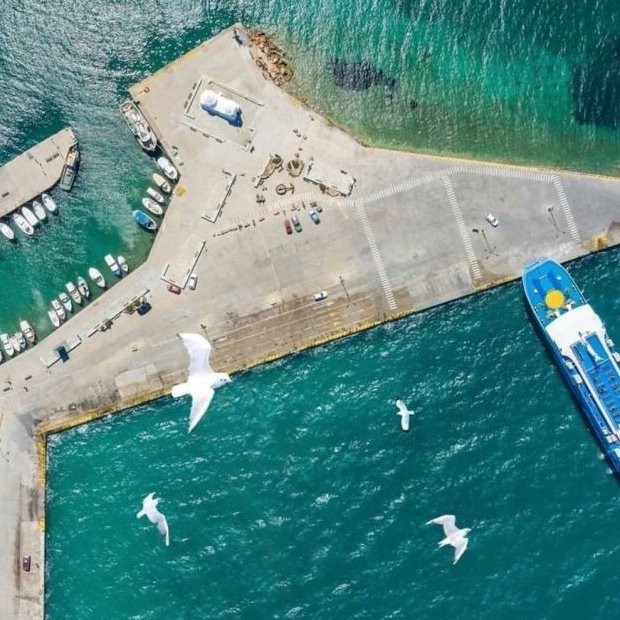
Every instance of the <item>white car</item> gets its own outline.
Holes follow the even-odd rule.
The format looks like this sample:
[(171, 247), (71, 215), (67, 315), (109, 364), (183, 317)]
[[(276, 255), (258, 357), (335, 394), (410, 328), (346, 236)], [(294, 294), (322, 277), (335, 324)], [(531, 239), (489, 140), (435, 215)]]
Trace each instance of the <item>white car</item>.
[(197, 285), (197, 275), (196, 273), (192, 273), (189, 278), (188, 281), (188, 288), (191, 290), (195, 290)]
[(498, 227), (499, 222), (495, 216), (493, 214), (489, 213), (486, 217), (486, 221), (494, 227)]
[(319, 301), (323, 300), (327, 298), (327, 292), (325, 291), (321, 291), (314, 294), (314, 299), (315, 301)]

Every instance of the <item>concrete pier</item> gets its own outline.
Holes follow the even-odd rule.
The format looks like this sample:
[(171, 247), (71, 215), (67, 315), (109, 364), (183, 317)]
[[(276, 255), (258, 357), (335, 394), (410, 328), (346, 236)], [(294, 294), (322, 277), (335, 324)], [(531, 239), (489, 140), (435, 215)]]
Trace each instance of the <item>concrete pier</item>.
[[(45, 434), (163, 395), (186, 375), (187, 356), (176, 335), (180, 331), (204, 332), (214, 345), (213, 364), (218, 370), (233, 372), (519, 277), (524, 261), (547, 254), (563, 262), (620, 242), (620, 183), (617, 179), (369, 149), (275, 86), (257, 65), (245, 31), (238, 25), (240, 44), (228, 29), (132, 88), (131, 92), (181, 175), (147, 261), (33, 349), (0, 366), (0, 502), (5, 525), (0, 534), (0, 618), (41, 618), (43, 613), (43, 568), (41, 560), (44, 525)], [(243, 110), (239, 127), (199, 109), (199, 96), (206, 86), (237, 102)], [(123, 312), (128, 302), (145, 293), (154, 308), (144, 316)], [(301, 159), (305, 168), (298, 177), (287, 173), (286, 162)], [(70, 344), (69, 361), (62, 363), (53, 352), (59, 344)], [(288, 235), (283, 222), (296, 215), (303, 229)], [(191, 292), (185, 286), (190, 272), (198, 275), (198, 288)], [(309, 209), (321, 207), (319, 225), (310, 220)], [(32, 556), (31, 572), (24, 575), (22, 556)], [(179, 296), (167, 291), (168, 282), (184, 288)], [(313, 293), (325, 290), (328, 298), (315, 303)], [(500, 223), (494, 228), (484, 218), (491, 212)], [(268, 165), (276, 154), (283, 159), (281, 168)]]
[(65, 159), (71, 147), (77, 143), (77, 138), (71, 128), (66, 128), (34, 146), (4, 165), (0, 169), (0, 217), (4, 217), (24, 204), (32, 200), (55, 185), (60, 179), (63, 170)]

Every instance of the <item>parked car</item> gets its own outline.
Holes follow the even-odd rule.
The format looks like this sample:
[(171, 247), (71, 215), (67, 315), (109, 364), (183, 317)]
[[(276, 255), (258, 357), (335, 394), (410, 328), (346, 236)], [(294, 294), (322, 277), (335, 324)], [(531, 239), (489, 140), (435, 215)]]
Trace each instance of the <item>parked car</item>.
[(291, 221), (295, 229), (298, 233), (302, 231), (302, 226), (297, 216), (291, 216)]
[(486, 221), (494, 227), (498, 227), (499, 222), (495, 216), (493, 214), (489, 213), (486, 217)]
[(309, 215), (313, 222), (318, 225), (320, 222), (321, 221), (319, 216), (317, 212), (313, 209), (312, 208), (309, 212)]
[(321, 291), (314, 294), (314, 299), (315, 301), (319, 301), (323, 300), (327, 298), (327, 292), (325, 291)]
[(287, 217), (284, 221), (284, 225), (286, 232), (286, 233), (290, 235), (293, 232), (290, 220)]
[(181, 289), (178, 285), (170, 283), (167, 287), (167, 290), (172, 293), (179, 295), (181, 293)]
[(148, 302), (144, 302), (138, 306), (137, 311), (138, 315), (142, 316), (143, 315), (150, 311), (152, 307), (150, 303)]
[(196, 273), (192, 273), (189, 278), (188, 281), (188, 288), (191, 290), (195, 290), (197, 285), (197, 275)]

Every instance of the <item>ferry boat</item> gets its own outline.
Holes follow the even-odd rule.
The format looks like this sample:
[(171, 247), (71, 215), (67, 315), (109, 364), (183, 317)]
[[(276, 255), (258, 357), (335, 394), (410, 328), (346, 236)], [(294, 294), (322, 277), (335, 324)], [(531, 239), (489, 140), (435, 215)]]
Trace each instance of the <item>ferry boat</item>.
[(609, 337), (601, 320), (586, 300), (566, 270), (553, 259), (543, 259), (526, 264), (522, 278), (524, 291), (531, 311), (553, 356), (595, 435), (614, 473), (620, 474), (620, 355)]
[(139, 108), (132, 100), (128, 99), (120, 105), (120, 110), (125, 120), (136, 139), (144, 151), (148, 153), (154, 152), (157, 147), (157, 140), (155, 135)]
[(79, 167), (80, 157), (80, 150), (76, 142), (71, 148), (67, 155), (61, 177), (59, 185), (60, 188), (66, 191), (71, 191)]

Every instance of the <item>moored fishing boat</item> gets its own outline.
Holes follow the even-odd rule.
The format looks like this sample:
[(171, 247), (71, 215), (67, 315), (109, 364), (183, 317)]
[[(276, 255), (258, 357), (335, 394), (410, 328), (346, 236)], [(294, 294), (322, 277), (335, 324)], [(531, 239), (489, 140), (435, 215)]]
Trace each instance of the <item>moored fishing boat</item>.
[(42, 193), (41, 197), (43, 204), (49, 213), (55, 214), (58, 210), (57, 204), (55, 202), (48, 193)]
[(65, 287), (71, 298), (76, 304), (80, 305), (82, 302), (82, 298), (81, 294), (74, 284), (70, 281), (66, 283)]
[(147, 195), (151, 198), (157, 202), (161, 204), (164, 204), (165, 200), (162, 194), (157, 191), (153, 188), (149, 186), (146, 190)]
[(90, 278), (96, 285), (102, 289), (106, 287), (106, 283), (105, 279), (99, 270), (93, 267), (88, 269), (88, 274)]
[(62, 304), (57, 300), (59, 299), (53, 299), (51, 303), (53, 309), (56, 313), (60, 321), (64, 321), (66, 318), (66, 313), (65, 309)]
[(89, 299), (90, 295), (90, 289), (86, 281), (83, 277), (79, 276), (77, 279), (77, 284), (78, 290), (81, 296), (85, 299)]
[(40, 221), (34, 213), (28, 207), (24, 206), (21, 209), (21, 213), (24, 218), (33, 228), (40, 225)]
[(167, 180), (158, 173), (153, 173), (152, 178), (154, 182), (164, 193), (169, 194), (171, 193), (171, 187)]
[(52, 308), (53, 309), (48, 309), (48, 316), (53, 326), (56, 328), (60, 326), (61, 322), (59, 317), (55, 310)]
[(142, 197), (142, 204), (147, 210), (155, 215), (160, 216), (163, 214), (163, 210), (161, 206), (157, 202), (152, 199), (147, 197)]
[(69, 296), (68, 296), (64, 291), (59, 293), (59, 299), (62, 304), (66, 310), (68, 312), (72, 312), (73, 308), (72, 302)]
[(171, 162), (167, 157), (161, 156), (156, 160), (157, 165), (168, 179), (175, 181), (178, 177), (178, 172)]
[(2, 233), (8, 240), (13, 241), (15, 240), (15, 235), (12, 229), (6, 224), (2, 222), (0, 222), (0, 233)]
[(549, 349), (599, 443), (604, 455), (616, 474), (620, 474), (620, 355), (606, 332), (604, 324), (588, 303), (566, 270), (553, 259), (544, 259), (526, 264), (522, 278), (524, 291), (532, 315), (536, 322)]
[(19, 212), (15, 212), (12, 216), (15, 223), (21, 231), (25, 234), (29, 236), (33, 236), (35, 231), (34, 232), (34, 227), (29, 224), (26, 220)]
[(15, 353), (15, 350), (7, 333), (2, 333), (0, 336), (0, 341), (8, 357), (13, 357)]
[(123, 274), (124, 274), (128, 273), (129, 269), (129, 267), (126, 260), (124, 256), (120, 255), (117, 258), (117, 260), (118, 264)]
[(125, 120), (141, 147), (147, 152), (151, 153), (157, 148), (157, 141), (156, 136), (136, 104), (131, 100), (126, 100), (120, 106), (120, 110)]
[(25, 339), (22, 333), (18, 331), (11, 336), (10, 337), (11, 342), (17, 354), (26, 348), (26, 344)]
[(80, 154), (79, 147), (76, 142), (71, 148), (67, 155), (59, 183), (59, 187), (65, 191), (69, 191), (72, 189), (79, 166), (80, 158)]
[(46, 221), (48, 216), (46, 211), (42, 204), (36, 200), (32, 202), (32, 210), (39, 221)]
[(28, 342), (34, 344), (36, 340), (36, 334), (34, 330), (27, 320), (20, 320), (20, 329), (23, 334)]
[(109, 254), (104, 257), (104, 259), (107, 265), (115, 276), (120, 277), (121, 275), (121, 270), (118, 264), (112, 255)]
[(141, 210), (134, 210), (132, 213), (134, 218), (139, 225), (148, 231), (153, 232), (157, 229), (157, 225), (154, 220)]

